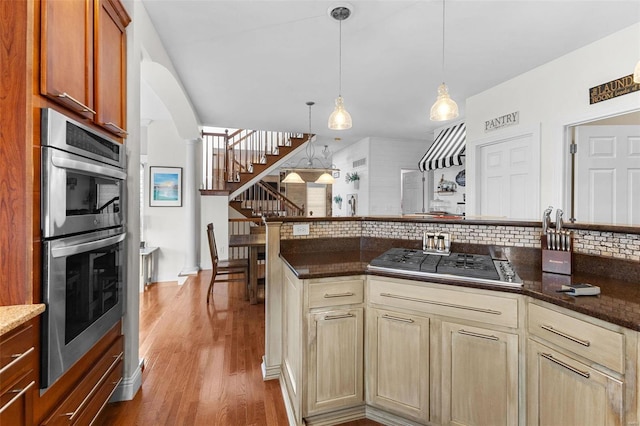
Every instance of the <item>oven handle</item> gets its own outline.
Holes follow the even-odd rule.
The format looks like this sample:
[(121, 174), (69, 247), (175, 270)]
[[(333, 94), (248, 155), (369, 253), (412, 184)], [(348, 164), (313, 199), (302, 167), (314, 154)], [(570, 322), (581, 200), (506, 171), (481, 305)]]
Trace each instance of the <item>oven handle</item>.
[(55, 248), (51, 249), (51, 253), (52, 257), (56, 258), (73, 255), (89, 251), (114, 244), (118, 243), (124, 240), (127, 234), (122, 234), (95, 241), (77, 244), (71, 246)]
[(111, 169), (113, 168), (93, 164), (91, 163), (76, 160), (54, 153), (51, 158), (51, 163), (56, 167), (81, 171), (93, 173), (122, 180), (126, 179), (126, 173), (119, 170)]

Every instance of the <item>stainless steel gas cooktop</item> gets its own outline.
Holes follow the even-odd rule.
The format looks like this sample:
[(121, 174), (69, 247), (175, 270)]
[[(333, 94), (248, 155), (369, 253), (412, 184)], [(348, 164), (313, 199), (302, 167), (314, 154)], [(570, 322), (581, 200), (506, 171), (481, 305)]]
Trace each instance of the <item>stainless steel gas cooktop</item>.
[(434, 277), (512, 287), (522, 287), (522, 281), (508, 260), (494, 259), (489, 255), (458, 253), (452, 253), (446, 256), (428, 254), (420, 250), (412, 249), (393, 248), (384, 253), (371, 261), (367, 268), (371, 271), (388, 272), (404, 275), (420, 277)]

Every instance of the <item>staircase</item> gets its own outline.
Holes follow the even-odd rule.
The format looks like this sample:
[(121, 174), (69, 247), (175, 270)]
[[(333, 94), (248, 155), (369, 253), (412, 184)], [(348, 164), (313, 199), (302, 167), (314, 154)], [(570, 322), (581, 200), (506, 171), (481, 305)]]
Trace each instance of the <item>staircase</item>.
[(299, 206), (280, 193), (267, 183), (261, 180), (230, 201), (229, 205), (237, 211), (247, 218), (251, 218), (267, 216), (304, 216), (305, 211), (304, 206)]
[(298, 206), (260, 179), (265, 176), (284, 162), (287, 157), (309, 140), (309, 134), (248, 130), (242, 129), (234, 132), (216, 133), (202, 132), (204, 162), (203, 187), (200, 191), (201, 195), (229, 195), (230, 205), (248, 218), (266, 215), (279, 215), (296, 216), (304, 214), (304, 207)]

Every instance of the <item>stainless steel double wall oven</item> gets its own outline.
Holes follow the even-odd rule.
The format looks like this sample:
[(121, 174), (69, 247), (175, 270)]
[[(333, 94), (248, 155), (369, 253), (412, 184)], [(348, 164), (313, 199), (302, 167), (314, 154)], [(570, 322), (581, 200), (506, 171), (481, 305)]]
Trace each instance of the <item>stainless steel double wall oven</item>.
[(123, 298), (125, 250), (125, 215), (124, 196), (126, 175), (124, 146), (52, 109), (43, 109), (41, 113), (42, 175), (42, 197), (41, 204), (43, 302), (48, 306), (43, 317), (41, 387), (48, 388), (94, 345), (122, 316), (124, 303)]

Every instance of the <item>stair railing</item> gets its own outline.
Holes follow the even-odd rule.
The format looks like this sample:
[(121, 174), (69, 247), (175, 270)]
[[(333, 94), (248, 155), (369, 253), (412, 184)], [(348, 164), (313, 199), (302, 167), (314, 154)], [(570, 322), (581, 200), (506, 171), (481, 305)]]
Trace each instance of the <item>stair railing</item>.
[(260, 181), (237, 196), (234, 200), (240, 202), (241, 209), (248, 210), (250, 209), (253, 216), (304, 216), (304, 206), (299, 206), (264, 181)]
[(223, 133), (202, 132), (204, 161), (203, 174), (203, 190), (222, 190), (226, 188), (225, 182), (240, 182), (240, 173), (253, 173), (253, 164), (267, 164), (267, 155), (278, 155), (280, 146), (291, 146), (291, 137), (302, 137), (303, 134), (287, 132), (263, 131), (241, 129), (229, 134), (228, 130)]

